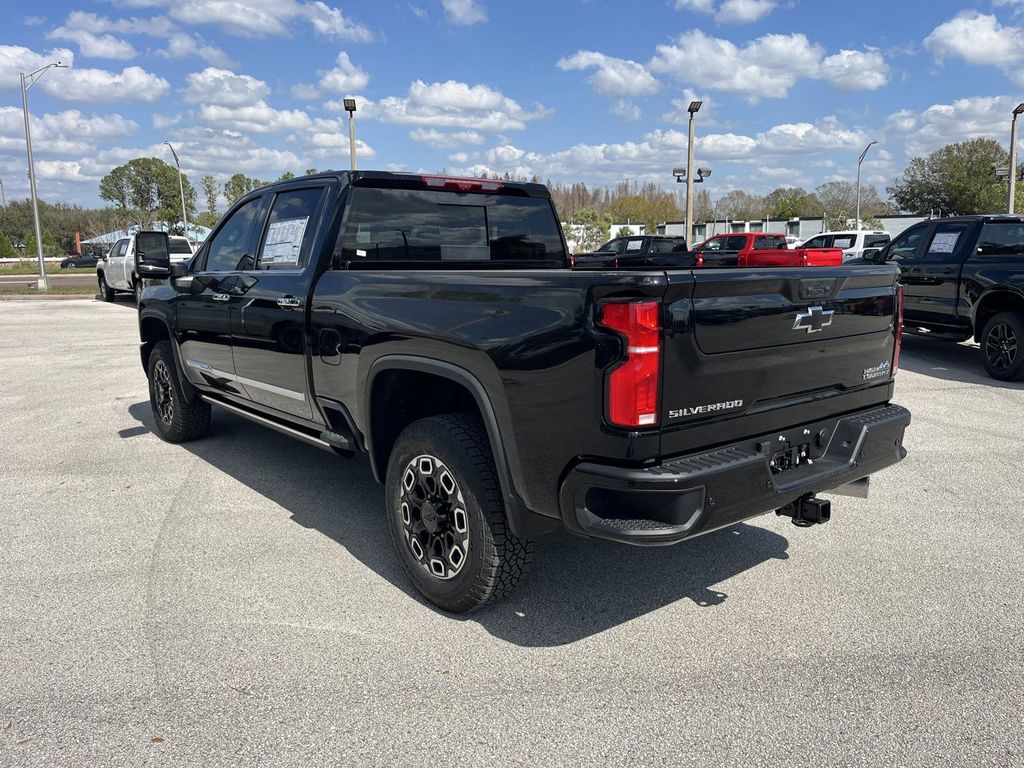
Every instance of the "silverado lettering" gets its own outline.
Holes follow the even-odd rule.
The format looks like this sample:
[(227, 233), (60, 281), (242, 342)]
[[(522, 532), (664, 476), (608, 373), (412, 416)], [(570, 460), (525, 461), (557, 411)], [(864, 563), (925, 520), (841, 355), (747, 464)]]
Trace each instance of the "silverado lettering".
[(728, 401), (669, 410), (669, 418), (673, 419), (685, 416), (702, 414), (742, 407), (743, 403), (742, 399)]

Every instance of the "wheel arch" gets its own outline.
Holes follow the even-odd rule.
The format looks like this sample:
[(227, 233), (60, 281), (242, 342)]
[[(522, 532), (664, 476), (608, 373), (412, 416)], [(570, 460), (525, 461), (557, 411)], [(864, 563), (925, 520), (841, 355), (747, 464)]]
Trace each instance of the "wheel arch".
[(975, 306), (974, 315), (974, 340), (980, 343), (985, 326), (992, 317), (1000, 312), (1009, 311), (1017, 312), (1024, 315), (1024, 291), (1008, 286), (1001, 286), (989, 290), (981, 296)]
[(383, 482), (391, 451), (400, 432), (409, 424), (421, 418), (453, 412), (473, 413), (481, 419), (491, 448), (510, 524), (518, 536), (523, 531), (528, 512), (516, 486), (506, 447), (505, 438), (486, 388), (472, 372), (448, 362), (419, 356), (394, 354), (380, 357), (369, 368), (364, 396), (363, 412), (366, 446), (375, 480)]
[(156, 344), (162, 341), (168, 341), (172, 349), (178, 376), (184, 396), (190, 404), (195, 399), (196, 391), (185, 375), (180, 356), (180, 352), (173, 336), (170, 325), (166, 319), (159, 313), (144, 310), (140, 313), (139, 322), (140, 344), (140, 354), (143, 370), (148, 373), (149, 358)]

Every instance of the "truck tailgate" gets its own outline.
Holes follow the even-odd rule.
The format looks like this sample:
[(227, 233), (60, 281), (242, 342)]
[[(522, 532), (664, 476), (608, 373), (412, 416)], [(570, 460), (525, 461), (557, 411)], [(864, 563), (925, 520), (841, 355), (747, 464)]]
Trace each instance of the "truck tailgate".
[(662, 452), (683, 451), (698, 433), (703, 440), (720, 435), (722, 440), (749, 430), (774, 429), (809, 418), (819, 410), (833, 414), (888, 401), (891, 393), (891, 362), (895, 346), (896, 272), (892, 267), (850, 266), (846, 267), (721, 269), (669, 272), (665, 299), (668, 310), (662, 373)]

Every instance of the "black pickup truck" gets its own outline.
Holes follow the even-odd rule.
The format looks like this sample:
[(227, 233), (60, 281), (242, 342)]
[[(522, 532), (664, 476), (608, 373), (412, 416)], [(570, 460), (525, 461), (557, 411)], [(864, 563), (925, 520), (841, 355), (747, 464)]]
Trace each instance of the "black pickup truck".
[(578, 534), (642, 545), (670, 544), (775, 509), (803, 526), (829, 519), (829, 502), (814, 495), (832, 489), (862, 493), (867, 475), (900, 461), (908, 411), (890, 403), (899, 351), (897, 270), (891, 266), (749, 270), (632, 269), (573, 271), (550, 196), (543, 185), (374, 172), (338, 172), (290, 180), (256, 190), (238, 201), (187, 265), (171, 263), (163, 233), (138, 234), (137, 268), (146, 282), (140, 306), (141, 353), (158, 433), (172, 443), (202, 437), (209, 429), (211, 404), (342, 456), (365, 453), (375, 477), (386, 485), (386, 521), (399, 559), (414, 585), (433, 603), (451, 611), (466, 611), (508, 593), (527, 568), (534, 538), (561, 525)]
[(695, 265), (695, 258), (689, 250), (683, 237), (647, 235), (632, 236), (615, 238), (601, 246), (596, 252), (575, 254), (572, 260), (572, 268), (583, 269), (629, 267), (690, 267)]
[(904, 311), (906, 330), (957, 341), (972, 339), (980, 343), (985, 367), (990, 376), (999, 380), (1018, 381), (1024, 379), (1024, 217), (1005, 215), (975, 215), (929, 220), (910, 227), (869, 259), (875, 263), (894, 263), (900, 268), (905, 300)]

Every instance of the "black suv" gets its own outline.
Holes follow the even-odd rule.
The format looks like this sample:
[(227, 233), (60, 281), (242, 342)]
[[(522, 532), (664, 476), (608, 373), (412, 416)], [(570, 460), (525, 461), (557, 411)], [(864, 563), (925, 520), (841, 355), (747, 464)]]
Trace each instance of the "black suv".
[(998, 380), (1017, 381), (1024, 379), (1024, 268), (1024, 217), (1013, 215), (972, 215), (929, 220), (910, 227), (869, 259), (876, 263), (892, 262), (899, 266), (904, 293), (904, 321), (907, 332), (922, 331), (955, 341), (974, 339), (980, 343), (986, 371)]

